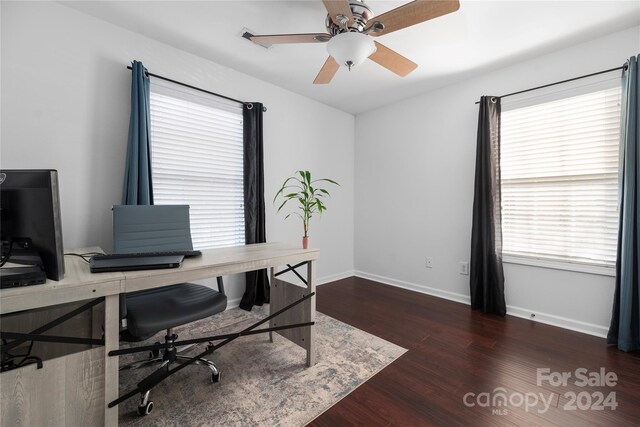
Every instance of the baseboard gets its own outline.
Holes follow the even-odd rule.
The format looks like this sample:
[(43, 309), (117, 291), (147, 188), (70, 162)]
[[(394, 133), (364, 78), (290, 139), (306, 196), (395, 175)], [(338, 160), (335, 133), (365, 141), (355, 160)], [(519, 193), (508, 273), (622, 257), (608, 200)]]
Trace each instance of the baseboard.
[[(321, 278), (318, 278), (316, 282), (316, 286), (322, 285), (328, 283), (343, 279), (354, 276), (354, 270), (350, 270), (341, 273), (325, 276)], [(227, 310), (239, 307), (242, 297), (237, 298), (227, 300)]]
[[(529, 309), (507, 305), (507, 314), (513, 316), (578, 332), (603, 338), (606, 338), (608, 327), (589, 323), (540, 312)], [(449, 300), (468, 305), (470, 304), (470, 297), (467, 295), (446, 291), (439, 289), (381, 276), (356, 270), (353, 275), (366, 279), (405, 289)], [(532, 313), (535, 317), (531, 317)]]
[(355, 276), (382, 283), (397, 287), (422, 293), (469, 305), (470, 303), (470, 297), (466, 295), (446, 291), (439, 289), (390, 278), (360, 271), (354, 271)]
[(608, 327), (589, 323), (550, 314), (538, 312), (534, 310), (508, 305), (507, 310), (508, 315), (521, 318), (562, 328), (603, 338), (606, 338), (608, 331)]
[(325, 276), (321, 278), (318, 278), (316, 282), (316, 286), (323, 285), (332, 282), (352, 277), (356, 274), (353, 270), (349, 270), (341, 273)]
[(242, 299), (240, 296), (239, 298), (235, 298), (227, 301), (227, 306), (226, 310), (227, 310), (239, 307), (239, 305)]

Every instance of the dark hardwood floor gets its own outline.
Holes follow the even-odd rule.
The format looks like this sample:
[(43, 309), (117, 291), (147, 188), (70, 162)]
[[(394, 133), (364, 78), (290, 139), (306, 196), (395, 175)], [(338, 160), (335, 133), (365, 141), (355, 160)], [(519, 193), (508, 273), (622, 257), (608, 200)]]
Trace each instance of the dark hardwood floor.
[[(368, 426), (465, 425), (558, 425), (569, 426), (602, 425), (613, 426), (640, 425), (640, 355), (624, 353), (606, 345), (603, 339), (510, 316), (502, 318), (473, 311), (466, 305), (353, 277), (318, 287), (316, 310), (408, 349), (406, 353), (312, 422), (312, 426), (364, 425)], [(616, 387), (581, 387), (576, 383), (575, 369), (585, 368), (592, 373), (603, 368), (616, 374), (618, 379)], [(584, 409), (600, 400), (599, 391), (605, 396), (614, 391), (618, 408), (614, 410), (575, 409), (564, 409), (574, 393)], [(480, 393), (489, 392), (492, 397), (502, 391), (512, 401), (506, 407), (466, 407), (463, 400), (467, 394), (467, 402), (476, 402)], [(566, 385), (552, 386), (547, 382), (537, 385), (537, 368), (549, 368), (551, 372), (572, 372)], [(527, 410), (519, 399), (528, 395), (531, 403), (541, 394), (551, 404), (545, 413), (543, 402)], [(492, 409), (501, 409), (503, 414), (493, 414)]]

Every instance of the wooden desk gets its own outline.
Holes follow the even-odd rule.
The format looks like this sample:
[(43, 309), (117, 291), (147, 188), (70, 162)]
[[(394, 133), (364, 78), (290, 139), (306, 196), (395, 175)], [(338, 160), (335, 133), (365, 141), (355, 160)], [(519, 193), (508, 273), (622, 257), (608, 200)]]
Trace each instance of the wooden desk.
[[(205, 250), (201, 257), (186, 259), (180, 268), (175, 269), (91, 274), (88, 265), (76, 257), (65, 257), (66, 277), (60, 282), (48, 281), (45, 285), (0, 290), (0, 313), (4, 314), (65, 303), (75, 302), (105, 296), (104, 329), (105, 347), (89, 351), (99, 355), (104, 375), (90, 380), (102, 384), (99, 398), (92, 396), (92, 400), (101, 403), (98, 412), (104, 415), (104, 425), (116, 426), (118, 419), (117, 407), (109, 409), (106, 404), (117, 398), (119, 377), (118, 358), (107, 356), (108, 352), (119, 348), (119, 294), (123, 293), (267, 268), (270, 272), (273, 283), (270, 308), (271, 313), (298, 298), (300, 294), (315, 292), (315, 265), (320, 252), (316, 249), (302, 249), (290, 244), (278, 243), (266, 243), (237, 247)], [(71, 407), (74, 403), (73, 399), (64, 401), (63, 408), (44, 405), (48, 413), (40, 416), (32, 413), (38, 409), (37, 401), (49, 398), (34, 392), (36, 403), (22, 405), (26, 410), (10, 419), (25, 425), (36, 425), (35, 420), (61, 421), (65, 424), (72, 424), (76, 420), (82, 420), (85, 426), (95, 411), (85, 411), (76, 418), (69, 418), (79, 413)], [(34, 366), (29, 366), (1, 374), (3, 392), (14, 390), (19, 382), (30, 387), (42, 387), (42, 382), (46, 382), (48, 375), (40, 375), (40, 380), (30, 381), (28, 375), (38, 375)], [(308, 366), (315, 364), (314, 326), (308, 326), (297, 330), (282, 331), (282, 335), (306, 349)], [(307, 285), (303, 287), (286, 282), (274, 277), (279, 266), (296, 264), (307, 261)], [(296, 310), (274, 319), (272, 325), (294, 322), (315, 322), (315, 296), (301, 304)], [(50, 366), (50, 371), (61, 363), (66, 367), (69, 363), (55, 359), (45, 362), (42, 372)], [(7, 425), (5, 418), (11, 399), (2, 399), (2, 425)], [(53, 392), (65, 394), (65, 390), (55, 390), (61, 386), (58, 378), (56, 384), (46, 386)], [(99, 248), (85, 248), (69, 252), (84, 252), (95, 251)], [(74, 357), (72, 364), (79, 363), (75, 353)], [(90, 369), (96, 371), (95, 359)], [(71, 379), (80, 382), (80, 376)]]

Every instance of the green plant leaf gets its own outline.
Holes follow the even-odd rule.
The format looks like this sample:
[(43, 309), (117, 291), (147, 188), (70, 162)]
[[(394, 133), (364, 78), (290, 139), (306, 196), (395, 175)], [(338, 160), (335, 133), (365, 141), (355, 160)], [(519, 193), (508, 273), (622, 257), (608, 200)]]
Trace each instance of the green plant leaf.
[(288, 177), (284, 182), (282, 186), (276, 194), (273, 200), (273, 202), (274, 204), (276, 200), (279, 195), (282, 194), (287, 186), (288, 182), (294, 178), (292, 177)]
[(319, 179), (312, 181), (315, 182), (321, 182), (323, 181), (328, 182), (339, 186), (341, 185), (337, 182), (333, 180), (325, 178), (321, 179)]
[(279, 207), (277, 211), (278, 214), (283, 207), (284, 207), (287, 202), (291, 200), (292, 199), (285, 199), (284, 201)]
[(278, 191), (274, 197), (273, 202), (271, 203), (275, 203), (276, 201), (276, 200), (280, 194), (284, 191), (284, 187), (283, 187), (279, 190)]

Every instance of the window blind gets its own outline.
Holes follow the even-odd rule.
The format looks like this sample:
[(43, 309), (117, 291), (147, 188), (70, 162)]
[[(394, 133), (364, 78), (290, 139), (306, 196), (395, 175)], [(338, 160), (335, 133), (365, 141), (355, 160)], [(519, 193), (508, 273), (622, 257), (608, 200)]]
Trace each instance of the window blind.
[(620, 86), (505, 111), (501, 114), (501, 157), (503, 253), (507, 255), (606, 266), (615, 266), (618, 223), (618, 174), (620, 127)]
[(190, 216), (193, 245), (195, 249), (201, 249), (240, 245), (244, 244), (243, 135), (242, 106), (225, 100), (158, 79), (151, 79), (150, 99), (152, 170), (154, 204), (190, 204)]

